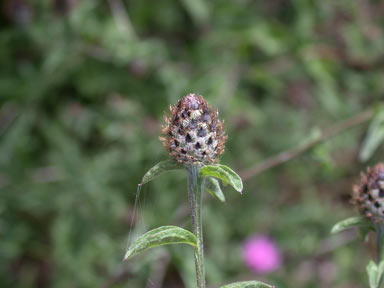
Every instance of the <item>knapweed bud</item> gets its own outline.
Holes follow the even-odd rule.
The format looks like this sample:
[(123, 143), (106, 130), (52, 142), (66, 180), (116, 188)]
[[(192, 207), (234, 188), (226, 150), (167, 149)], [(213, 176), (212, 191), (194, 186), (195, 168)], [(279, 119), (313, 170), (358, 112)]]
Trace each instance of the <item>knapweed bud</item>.
[(202, 163), (207, 164), (217, 161), (218, 156), (222, 154), (227, 137), (225, 134), (222, 123), (218, 117), (218, 112), (210, 107), (205, 99), (201, 96), (194, 94), (189, 94), (179, 100), (176, 106), (170, 106), (170, 115), (165, 117), (165, 123), (162, 130), (163, 135), (160, 139), (172, 158), (178, 162), (184, 164)]
[(365, 216), (369, 218), (376, 223), (380, 222), (384, 224), (384, 164), (380, 163), (373, 168), (367, 168), (367, 173), (361, 173), (361, 179), (359, 184), (354, 186), (353, 189), (352, 202), (359, 207), (360, 212)]

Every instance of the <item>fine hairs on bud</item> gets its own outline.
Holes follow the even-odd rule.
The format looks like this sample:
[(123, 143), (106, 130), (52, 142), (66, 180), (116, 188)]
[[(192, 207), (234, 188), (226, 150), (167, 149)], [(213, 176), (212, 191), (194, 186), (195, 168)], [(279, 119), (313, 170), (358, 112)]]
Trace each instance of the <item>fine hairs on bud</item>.
[(189, 94), (180, 99), (176, 106), (170, 106), (170, 115), (165, 117), (165, 123), (162, 128), (162, 136), (160, 139), (172, 158), (182, 164), (193, 164), (197, 163), (206, 164), (217, 162), (219, 156), (224, 152), (224, 148), (227, 137), (225, 134), (222, 121), (218, 117), (218, 112), (210, 107), (207, 102), (202, 96), (194, 94)]
[(352, 202), (354, 204), (359, 208), (361, 214), (369, 218), (375, 223), (384, 223), (384, 164), (380, 163), (372, 168), (367, 168), (367, 173), (361, 173), (361, 178), (360, 183), (353, 187)]

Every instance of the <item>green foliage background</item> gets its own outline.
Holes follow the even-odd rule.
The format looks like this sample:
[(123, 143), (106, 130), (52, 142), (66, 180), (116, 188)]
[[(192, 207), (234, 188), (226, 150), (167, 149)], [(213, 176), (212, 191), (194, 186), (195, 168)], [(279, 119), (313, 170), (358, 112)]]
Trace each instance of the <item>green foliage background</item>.
[[(137, 185), (146, 171), (159, 161), (168, 158), (158, 139), (163, 113), (184, 94), (194, 92), (204, 95), (225, 120), (229, 141), (222, 161), (239, 172), (279, 152), (304, 143), (316, 131), (371, 107), (384, 97), (384, 6), (382, 1), (311, 0), (209, 0), (112, 0), (106, 1), (78, 0), (6, 0), (1, 5), (0, 41), (0, 287), (160, 287), (195, 287), (192, 249), (184, 246), (155, 249), (126, 263), (121, 262), (129, 239), (157, 226), (175, 224), (189, 228), (189, 219), (186, 213), (186, 176), (181, 172), (171, 173), (145, 186), (141, 194), (137, 216), (130, 231)], [(365, 269), (371, 250), (357, 241), (354, 232), (330, 237), (329, 231), (334, 223), (355, 213), (348, 203), (351, 188), (364, 164), (359, 162), (358, 155), (367, 125), (362, 125), (318, 146), (295, 160), (245, 181), (244, 196), (225, 188), (227, 203), (223, 204), (209, 197), (205, 200), (204, 221), (208, 281), (213, 287), (243, 279), (258, 279), (282, 287), (367, 287)], [(253, 275), (241, 260), (241, 246), (246, 237), (259, 233), (272, 236), (284, 253), (284, 266), (269, 275)], [(382, 150), (378, 150), (370, 160), (371, 164), (381, 160)]]

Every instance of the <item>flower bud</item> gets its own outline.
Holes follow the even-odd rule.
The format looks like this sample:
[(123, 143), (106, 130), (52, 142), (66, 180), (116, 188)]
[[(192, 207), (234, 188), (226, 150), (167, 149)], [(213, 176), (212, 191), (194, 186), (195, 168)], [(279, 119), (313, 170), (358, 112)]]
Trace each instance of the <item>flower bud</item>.
[(224, 152), (224, 147), (227, 137), (225, 134), (222, 123), (218, 117), (218, 112), (210, 107), (205, 99), (201, 96), (194, 94), (189, 94), (179, 100), (176, 106), (170, 106), (170, 115), (165, 118), (165, 123), (162, 130), (163, 135), (160, 139), (172, 158), (178, 162), (184, 164), (189, 164), (198, 163), (209, 164), (217, 161), (219, 155)]
[(366, 173), (361, 173), (361, 179), (359, 184), (353, 187), (352, 203), (358, 206), (361, 213), (365, 216), (369, 218), (376, 223), (380, 222), (384, 223), (384, 164), (379, 163), (373, 168), (368, 168)]

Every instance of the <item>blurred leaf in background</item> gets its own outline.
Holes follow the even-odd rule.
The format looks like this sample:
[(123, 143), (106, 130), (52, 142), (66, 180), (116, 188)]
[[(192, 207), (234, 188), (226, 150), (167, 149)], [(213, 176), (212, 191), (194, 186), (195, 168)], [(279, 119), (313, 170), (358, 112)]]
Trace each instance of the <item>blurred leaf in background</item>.
[[(147, 170), (168, 158), (158, 139), (162, 116), (167, 107), (189, 92), (202, 93), (224, 118), (229, 139), (223, 161), (236, 171), (241, 171), (275, 154), (304, 143), (315, 127), (324, 128), (373, 106), (384, 98), (384, 8), (382, 1), (284, 0), (269, 1), (169, 0), (111, 0), (101, 1), (56, 0), (52, 1), (4, 0), (0, 7), (0, 287), (194, 287), (193, 255), (183, 247), (171, 247), (144, 254), (128, 263), (121, 262), (128, 240), (161, 225), (189, 226), (184, 174), (176, 171), (143, 186), (136, 217), (133, 212), (137, 185)], [(355, 240), (356, 234), (328, 235), (333, 223), (354, 214), (348, 203), (351, 187), (363, 166), (359, 161), (359, 151), (368, 127), (363, 125), (338, 136), (280, 167), (269, 170), (245, 182), (243, 196), (224, 190), (226, 205), (206, 196), (205, 217), (207, 264), (207, 278), (212, 287), (256, 278), (242, 261), (241, 248), (246, 238), (256, 233), (269, 234), (284, 253), (284, 263), (277, 272), (257, 276), (258, 280), (281, 287), (366, 287), (365, 267), (369, 253)], [(382, 160), (383, 145), (376, 145), (369, 156), (368, 164)]]

